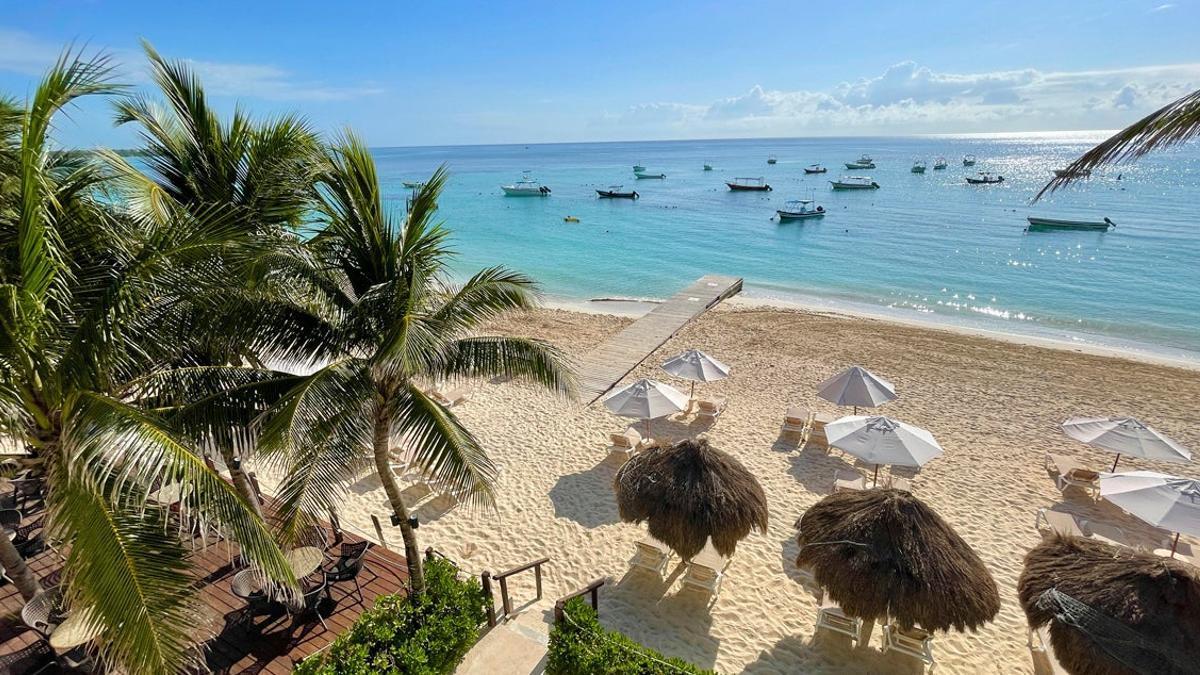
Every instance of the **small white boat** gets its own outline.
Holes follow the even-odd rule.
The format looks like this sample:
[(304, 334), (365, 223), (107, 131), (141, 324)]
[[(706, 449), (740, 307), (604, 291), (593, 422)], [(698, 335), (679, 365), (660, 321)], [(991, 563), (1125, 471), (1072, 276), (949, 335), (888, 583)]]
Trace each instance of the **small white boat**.
[(775, 155), (770, 155), (767, 160), (768, 165), (773, 165), (777, 163), (777, 159)]
[(827, 172), (827, 169), (819, 164), (814, 164), (809, 166), (804, 169), (805, 174), (822, 174)]
[(917, 159), (914, 163), (910, 171), (915, 174), (921, 174), (925, 173), (926, 169), (926, 163), (922, 160)]
[(666, 176), (665, 173), (652, 174), (641, 171), (635, 171), (635, 177), (638, 179), (665, 179)]
[(814, 205), (814, 201), (810, 199), (803, 200), (792, 200), (785, 202), (784, 208), (777, 210), (776, 213), (780, 221), (794, 220), (823, 217), (826, 213), (823, 207), (819, 205)]
[(418, 189), (424, 186), (424, 182), (414, 181), (403, 181), (402, 184), (403, 187), (409, 189)]
[(638, 164), (636, 164), (632, 167), (634, 172), (643, 172), (646, 170), (645, 166)]
[(879, 189), (880, 185), (869, 177), (865, 176), (843, 176), (839, 181), (830, 181), (833, 189), (839, 190)]
[(974, 166), (976, 163), (976, 157), (972, 154), (968, 154), (963, 157), (962, 162), (963, 166)]
[(1031, 232), (1044, 231), (1078, 230), (1089, 231), (1106, 231), (1117, 226), (1109, 218), (1105, 217), (1100, 221), (1092, 221), (1049, 218), (1030, 216), (1026, 218), (1029, 224), (1027, 230)]
[(703, 170), (706, 171), (711, 171), (713, 170), (713, 166), (709, 163), (705, 163), (703, 166)]
[(527, 196), (547, 196), (551, 193), (551, 189), (534, 180), (526, 173), (521, 180), (509, 185), (502, 185), (501, 188), (506, 196), (518, 196), (522, 197)]
[(944, 157), (940, 156), (935, 160), (933, 167), (934, 170), (943, 170), (947, 168), (947, 161)]

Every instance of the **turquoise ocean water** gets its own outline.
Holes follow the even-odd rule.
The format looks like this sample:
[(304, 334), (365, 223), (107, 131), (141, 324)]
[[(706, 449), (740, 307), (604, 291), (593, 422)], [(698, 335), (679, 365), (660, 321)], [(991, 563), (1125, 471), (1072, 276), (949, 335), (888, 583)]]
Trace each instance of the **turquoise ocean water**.
[[(1200, 146), (1184, 147), (1106, 171), (1031, 206), (1030, 201), (1051, 174), (1104, 136), (1093, 134), (1026, 134), (980, 137), (778, 139), (375, 149), (385, 195), (401, 209), (408, 192), (400, 183), (423, 178), (444, 162), (452, 175), (440, 204), (440, 216), (453, 230), (459, 272), (501, 263), (535, 276), (548, 296), (575, 301), (607, 296), (666, 297), (704, 272), (743, 276), (748, 296), (1128, 348), (1200, 360)], [(1111, 232), (1025, 233), (1027, 214), (1055, 217), (1111, 218), (1119, 226)], [(812, 197), (829, 212), (825, 219), (780, 223), (770, 219), (785, 200)], [(546, 198), (505, 198), (499, 186), (519, 179), (525, 169), (554, 191)], [(869, 175), (883, 187), (873, 191), (832, 192), (828, 180), (844, 174)], [(722, 181), (739, 176), (763, 176), (775, 189), (769, 193), (731, 193)], [(598, 199), (593, 190), (615, 184), (639, 190), (638, 201)], [(981, 169), (1004, 175), (1004, 184), (968, 187), (963, 177)], [(631, 168), (636, 162), (668, 175), (665, 180), (635, 180)], [(845, 171), (843, 165), (866, 152), (875, 158), (875, 170)], [(830, 173), (806, 177), (802, 168), (819, 161)], [(931, 165), (923, 176), (909, 171), (918, 156)], [(938, 155), (951, 163), (944, 172), (931, 169)], [(978, 156), (974, 169), (961, 166), (963, 154)], [(562, 221), (567, 214), (580, 218), (579, 224)]]

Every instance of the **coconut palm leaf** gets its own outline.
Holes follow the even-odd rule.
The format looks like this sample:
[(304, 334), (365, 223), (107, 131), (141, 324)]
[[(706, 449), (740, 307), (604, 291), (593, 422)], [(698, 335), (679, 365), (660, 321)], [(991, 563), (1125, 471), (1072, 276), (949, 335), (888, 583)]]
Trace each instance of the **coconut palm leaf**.
[(1091, 171), (1111, 164), (1135, 160), (1150, 152), (1174, 146), (1200, 136), (1200, 89), (1161, 108), (1132, 124), (1090, 150), (1069, 165), (1062, 176), (1054, 178), (1035, 196), (1034, 201), (1082, 177)]

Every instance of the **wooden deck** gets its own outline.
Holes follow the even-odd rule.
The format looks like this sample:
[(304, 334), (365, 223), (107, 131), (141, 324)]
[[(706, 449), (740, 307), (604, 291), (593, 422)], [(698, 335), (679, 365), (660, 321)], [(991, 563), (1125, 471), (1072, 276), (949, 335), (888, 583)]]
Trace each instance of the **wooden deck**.
[[(324, 600), (320, 610), (328, 629), (313, 615), (293, 620), (286, 615), (262, 615), (250, 618), (244, 616), (245, 602), (231, 592), (231, 581), (238, 568), (230, 560), (236, 560), (237, 545), (221, 541), (196, 552), (194, 560), (200, 579), (200, 597), (206, 616), (197, 617), (196, 626), (202, 629), (205, 624), (216, 637), (204, 642), (206, 661), (212, 672), (234, 674), (265, 673), (283, 675), (291, 673), (295, 663), (325, 647), (349, 628), (355, 619), (380, 595), (402, 592), (406, 585), (407, 571), (404, 556), (375, 545), (368, 553), (366, 565), (359, 577), (363, 600), (359, 600), (353, 582), (343, 582), (332, 586), (331, 599)], [(40, 636), (22, 623), (19, 615), (24, 602), (12, 583), (0, 586), (0, 658), (38, 643)], [(48, 549), (27, 560), (35, 575), (41, 579), (56, 575), (62, 564), (55, 553)], [(26, 672), (34, 667), (27, 661), (12, 672)], [(344, 532), (344, 542), (362, 541), (360, 537)], [(327, 551), (336, 558), (341, 543), (333, 543)], [(51, 665), (44, 673), (68, 672)]]
[(705, 275), (584, 356), (578, 365), (580, 398), (586, 406), (593, 403), (605, 394), (655, 350), (677, 333), (689, 322), (723, 300), (739, 293), (742, 288), (742, 278), (715, 275)]

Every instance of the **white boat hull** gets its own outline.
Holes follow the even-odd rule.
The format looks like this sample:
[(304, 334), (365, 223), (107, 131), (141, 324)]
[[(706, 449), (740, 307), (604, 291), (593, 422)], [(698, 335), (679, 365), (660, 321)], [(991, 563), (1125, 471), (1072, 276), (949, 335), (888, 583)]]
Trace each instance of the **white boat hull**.
[(504, 192), (506, 196), (523, 197), (544, 197), (549, 195), (549, 193), (539, 188), (520, 188), (509, 186), (502, 186), (501, 188)]

